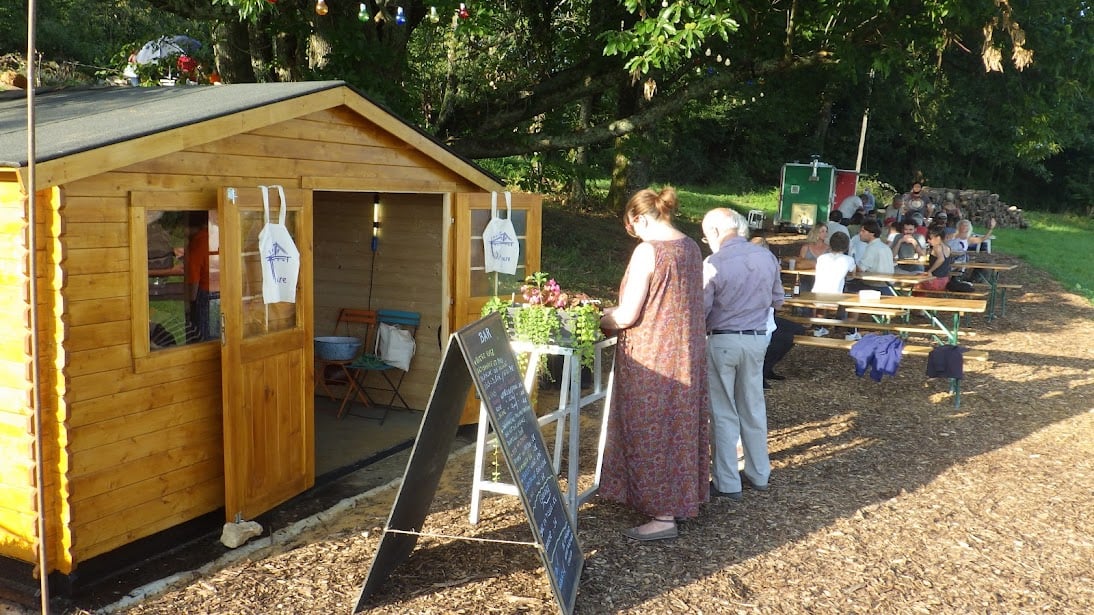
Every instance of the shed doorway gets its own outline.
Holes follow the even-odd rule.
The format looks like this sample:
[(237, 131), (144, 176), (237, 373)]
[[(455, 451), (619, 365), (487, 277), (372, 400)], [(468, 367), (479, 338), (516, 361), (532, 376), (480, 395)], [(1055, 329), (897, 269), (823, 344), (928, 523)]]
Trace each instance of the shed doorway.
[[(443, 194), (317, 191), (313, 192), (313, 212), (315, 336), (332, 335), (341, 308), (406, 310), (421, 313), (422, 322), (415, 339), (417, 347), (411, 367), (399, 389), (413, 410), (392, 409), (381, 424), (382, 410), (352, 401), (341, 418), (336, 418), (343, 399), (330, 399), (322, 387), (315, 387), (316, 477), (341, 475), (410, 446), (415, 438), (440, 356), (439, 343), (446, 299), (444, 222), (445, 198)], [(330, 388), (335, 397), (344, 394), (344, 387)]]

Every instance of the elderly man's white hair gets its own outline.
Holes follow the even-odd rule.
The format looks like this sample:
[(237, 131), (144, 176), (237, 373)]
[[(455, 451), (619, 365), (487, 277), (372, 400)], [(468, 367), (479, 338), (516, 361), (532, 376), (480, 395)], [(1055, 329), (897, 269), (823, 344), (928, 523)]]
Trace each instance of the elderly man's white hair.
[(733, 211), (732, 215), (730, 218), (737, 231), (738, 236), (748, 240), (750, 237), (750, 228), (747, 221), (747, 218), (737, 211)]
[(728, 208), (718, 208), (708, 211), (704, 218), (703, 224), (704, 230), (708, 229), (712, 229), (716, 235), (723, 235), (731, 231), (735, 231), (737, 236), (747, 239), (749, 238), (749, 228), (747, 220), (743, 215), (736, 211)]

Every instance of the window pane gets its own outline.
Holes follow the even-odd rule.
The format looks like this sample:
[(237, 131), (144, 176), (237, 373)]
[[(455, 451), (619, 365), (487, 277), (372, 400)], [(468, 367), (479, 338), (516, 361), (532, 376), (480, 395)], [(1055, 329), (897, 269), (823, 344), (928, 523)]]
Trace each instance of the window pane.
[(211, 340), (219, 338), (219, 231), (215, 216), (206, 211), (148, 211), (146, 232), (148, 264), (149, 327), (150, 347), (153, 351)]

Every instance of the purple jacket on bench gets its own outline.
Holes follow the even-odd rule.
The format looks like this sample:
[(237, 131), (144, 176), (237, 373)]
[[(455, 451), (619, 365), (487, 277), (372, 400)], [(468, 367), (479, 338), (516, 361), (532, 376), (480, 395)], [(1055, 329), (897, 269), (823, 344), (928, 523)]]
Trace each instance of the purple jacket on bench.
[(892, 376), (896, 374), (900, 364), (904, 344), (900, 337), (890, 334), (867, 334), (854, 344), (849, 351), (855, 362), (855, 374), (860, 377), (870, 370), (870, 377), (876, 382), (880, 382), (884, 375)]

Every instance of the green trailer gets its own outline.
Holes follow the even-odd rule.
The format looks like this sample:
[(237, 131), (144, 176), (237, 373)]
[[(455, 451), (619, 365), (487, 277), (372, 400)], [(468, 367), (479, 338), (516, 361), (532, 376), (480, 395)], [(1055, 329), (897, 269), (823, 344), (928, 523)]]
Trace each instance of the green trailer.
[(796, 230), (801, 233), (807, 233), (814, 222), (827, 221), (829, 212), (834, 202), (835, 196), (837, 171), (834, 166), (822, 163), (815, 156), (812, 163), (787, 163), (782, 167), (779, 198), (779, 208), (775, 223), (781, 230)]

